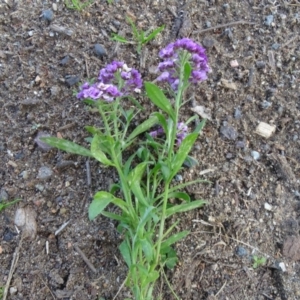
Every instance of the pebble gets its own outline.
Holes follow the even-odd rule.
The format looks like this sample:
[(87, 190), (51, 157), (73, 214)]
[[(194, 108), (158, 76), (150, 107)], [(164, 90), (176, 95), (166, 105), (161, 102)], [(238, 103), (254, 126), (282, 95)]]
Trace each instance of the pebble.
[(227, 125), (223, 125), (220, 129), (221, 136), (230, 140), (235, 140), (237, 138), (238, 134), (236, 130), (232, 127)]
[(53, 172), (51, 169), (45, 166), (44, 166), (39, 169), (37, 178), (45, 180), (45, 179), (49, 179), (52, 176)]
[(53, 19), (53, 17), (54, 15), (52, 10), (48, 9), (49, 10), (44, 10), (42, 14), (42, 18), (47, 21), (51, 22)]
[(206, 21), (206, 23), (205, 23), (207, 28), (210, 28), (211, 26), (211, 22), (210, 21)]
[(215, 40), (211, 38), (207, 37), (205, 37), (202, 42), (202, 45), (206, 48), (210, 48), (214, 46), (215, 44)]
[(236, 108), (234, 114), (234, 118), (237, 119), (241, 119), (242, 115), (242, 113), (240, 109), (241, 108)]
[(51, 95), (53, 96), (57, 96), (60, 91), (60, 88), (57, 86), (52, 86), (50, 89)]
[(251, 151), (251, 157), (252, 155), (253, 159), (258, 160), (260, 157), (260, 153), (256, 151)]
[(28, 179), (28, 175), (29, 175), (27, 170), (25, 170), (21, 172), (20, 175), (20, 177), (21, 175), (23, 179)]
[(273, 104), (271, 102), (264, 100), (265, 101), (261, 102), (260, 106), (264, 109), (270, 108), (269, 107)]
[(61, 65), (65, 65), (69, 62), (70, 58), (67, 54), (60, 62), (59, 64)]
[(65, 80), (66, 84), (70, 87), (74, 85), (80, 81), (80, 77), (78, 76), (73, 76), (67, 75), (69, 76), (66, 76)]
[(235, 251), (237, 255), (242, 257), (248, 255), (248, 251), (243, 247), (240, 246), (236, 247)]
[(6, 202), (8, 199), (8, 194), (5, 189), (2, 188), (0, 191), (0, 202)]
[(273, 50), (278, 50), (280, 48), (280, 44), (276, 43), (275, 43), (271, 46)]
[(264, 24), (268, 26), (270, 26), (272, 23), (274, 19), (274, 16), (273, 15), (269, 15), (265, 17), (265, 19)]
[(41, 192), (43, 192), (45, 188), (44, 186), (40, 184), (36, 184), (35, 187), (35, 188)]
[(99, 44), (95, 44), (94, 48), (94, 52), (97, 56), (101, 57), (106, 56), (106, 51), (103, 46)]
[(272, 207), (269, 203), (265, 202), (264, 204), (264, 208), (269, 211), (273, 210), (272, 209)]
[(236, 146), (237, 149), (241, 149), (246, 147), (246, 145), (245, 141), (237, 141), (235, 146)]
[(256, 67), (259, 69), (261, 69), (265, 68), (266, 64), (264, 61), (257, 61), (256, 63)]
[(15, 295), (18, 291), (16, 287), (10, 287), (9, 291), (10, 293), (10, 295)]
[(179, 182), (183, 181), (183, 176), (179, 174), (178, 174), (175, 176), (175, 180)]
[(183, 165), (188, 168), (191, 168), (195, 166), (198, 166), (199, 164), (198, 160), (195, 159), (195, 158), (188, 156), (184, 162)]

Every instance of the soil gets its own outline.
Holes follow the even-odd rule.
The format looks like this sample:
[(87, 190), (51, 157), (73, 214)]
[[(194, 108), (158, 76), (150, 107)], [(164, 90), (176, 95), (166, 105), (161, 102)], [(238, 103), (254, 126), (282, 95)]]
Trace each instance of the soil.
[[(99, 120), (98, 114), (93, 114), (73, 95), (80, 83), (98, 75), (99, 70), (114, 59), (121, 60), (141, 71), (145, 80), (155, 80), (153, 72), (159, 61), (158, 52), (164, 46), (179, 37), (189, 37), (205, 46), (212, 70), (208, 79), (191, 92), (192, 99), (182, 113), (182, 121), (195, 114), (190, 108), (201, 105), (212, 115), (191, 154), (199, 162), (199, 166), (183, 170), (177, 180), (205, 179), (211, 183), (195, 185), (187, 190), (194, 199), (205, 199), (208, 203), (204, 208), (176, 216), (182, 221), (176, 230), (191, 230), (190, 236), (175, 246), (180, 260), (175, 269), (166, 273), (171, 286), (181, 299), (300, 299), (300, 243), (299, 238), (300, 202), (299, 183), (300, 107), (299, 70), (300, 3), (296, 1), (238, 0), (190, 0), (185, 3), (175, 0), (118, 0), (111, 4), (98, 0), (82, 11), (69, 9), (60, 1), (21, 1), (5, 0), (0, 3), (0, 177), (1, 201), (9, 201), (20, 198), (20, 202), (3, 210), (0, 215), (0, 286), (6, 286), (11, 277), (7, 299), (123, 299), (130, 296), (130, 291), (122, 286), (127, 270), (118, 250), (121, 239), (116, 230), (116, 224), (101, 216), (91, 223), (87, 215), (88, 206), (95, 191), (107, 189), (110, 183), (119, 180), (113, 172), (93, 161), (52, 149), (48, 151), (38, 146), (35, 140), (38, 135), (48, 134), (65, 138), (87, 146), (85, 125), (96, 125)], [(165, 29), (156, 39), (144, 46), (141, 58), (132, 44), (120, 44), (110, 39), (113, 33), (124, 35), (131, 41), (131, 28), (126, 22), (125, 15), (133, 19), (140, 29), (148, 30), (165, 24)], [(32, 223), (26, 238), (14, 224), (16, 210)], [(157, 285), (156, 299), (174, 299), (163, 278)], [(261, 121), (271, 126), (270, 137), (263, 136), (256, 130)], [(50, 22), (41, 16), (46, 9), (53, 10), (53, 18)], [(107, 55), (94, 51), (95, 44), (102, 44)], [(268, 259), (264, 265), (255, 266), (255, 257)], [(88, 260), (89, 266), (84, 260), (80, 250)], [(140, 98), (147, 108), (147, 99)]]

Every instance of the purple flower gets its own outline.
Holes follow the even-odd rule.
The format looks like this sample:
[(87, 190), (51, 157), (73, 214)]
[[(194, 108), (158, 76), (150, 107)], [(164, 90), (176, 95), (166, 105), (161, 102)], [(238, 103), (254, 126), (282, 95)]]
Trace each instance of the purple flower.
[[(177, 146), (181, 146), (180, 145), (184, 139), (187, 135), (188, 131), (188, 129), (187, 125), (183, 122), (179, 122), (177, 125), (176, 142)], [(154, 138), (159, 137), (164, 135), (164, 129), (161, 127), (157, 128), (159, 129), (150, 132), (149, 135)]]
[(129, 68), (125, 63), (118, 61), (114, 61), (110, 64), (109, 64), (104, 68), (100, 70), (98, 78), (98, 82), (92, 85), (88, 83), (83, 84), (80, 90), (77, 95), (77, 99), (90, 99), (95, 100), (102, 99), (108, 102), (112, 102), (115, 98), (127, 95), (133, 92), (140, 92), (142, 85), (142, 81), (141, 74), (135, 69)]
[(164, 60), (158, 64), (158, 71), (163, 72), (157, 79), (157, 81), (168, 82), (173, 90), (177, 90), (179, 83), (178, 73), (179, 69), (179, 52), (186, 50), (190, 55), (189, 61), (192, 67), (192, 71), (190, 81), (195, 84), (202, 81), (207, 79), (207, 74), (210, 70), (207, 57), (205, 53), (205, 49), (200, 45), (196, 43), (192, 40), (188, 38), (178, 39), (175, 43), (171, 43), (159, 52), (159, 56)]

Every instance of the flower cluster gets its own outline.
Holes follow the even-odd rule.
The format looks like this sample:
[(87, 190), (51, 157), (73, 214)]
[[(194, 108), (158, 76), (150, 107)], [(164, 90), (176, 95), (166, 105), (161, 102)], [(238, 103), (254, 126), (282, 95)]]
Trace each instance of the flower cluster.
[(207, 79), (207, 74), (210, 70), (207, 57), (205, 53), (205, 49), (200, 45), (188, 38), (183, 38), (171, 43), (164, 48), (159, 52), (159, 56), (165, 61), (160, 62), (157, 70), (163, 73), (157, 78), (157, 81), (168, 82), (171, 86), (173, 90), (177, 90), (179, 82), (178, 73), (179, 54), (180, 50), (186, 50), (190, 55), (189, 61), (191, 64), (192, 69), (190, 81), (195, 84), (202, 81)]
[[(179, 122), (177, 125), (176, 142), (178, 147), (180, 145), (183, 140), (187, 135), (188, 131), (188, 126), (183, 122)], [(150, 132), (149, 135), (154, 138), (161, 136), (164, 134), (164, 129), (161, 127), (157, 128), (159, 129)]]
[(119, 61), (113, 61), (112, 63), (107, 65), (105, 68), (101, 69), (98, 78), (98, 82), (93, 84), (85, 83), (77, 95), (77, 99), (90, 99), (95, 100), (102, 99), (108, 102), (112, 101), (117, 97), (128, 95), (132, 92), (139, 92), (142, 86), (142, 82), (141, 75), (136, 69), (130, 68), (124, 63)]

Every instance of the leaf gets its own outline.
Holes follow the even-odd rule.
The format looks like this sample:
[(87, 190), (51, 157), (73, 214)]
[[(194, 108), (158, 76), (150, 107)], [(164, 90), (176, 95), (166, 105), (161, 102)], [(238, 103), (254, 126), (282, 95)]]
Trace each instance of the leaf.
[(119, 215), (105, 211), (102, 211), (101, 215), (102, 214), (104, 216), (117, 221), (123, 221), (123, 217)]
[(89, 208), (89, 219), (91, 220), (95, 219), (98, 215), (102, 213), (102, 212), (107, 206), (107, 205), (113, 201), (115, 197), (110, 193), (104, 191), (100, 191), (95, 194), (93, 200), (90, 205)]
[(110, 39), (116, 41), (123, 43), (130, 43), (126, 38), (116, 34), (113, 34), (113, 37)]
[(157, 34), (158, 34), (162, 31), (163, 31), (165, 27), (164, 25), (160, 27), (159, 27), (152, 31), (152, 33), (151, 33), (143, 40), (143, 44), (144, 44), (150, 41), (155, 38)]
[(171, 178), (173, 178), (178, 172), (182, 166), (188, 155), (198, 136), (198, 133), (191, 133), (183, 140), (176, 154), (173, 159), (172, 168), (171, 166), (172, 172)]
[(91, 146), (91, 150), (93, 157), (103, 164), (109, 166), (114, 166), (114, 163), (110, 160), (107, 157), (100, 147), (101, 141), (101, 136), (97, 135), (95, 135), (92, 141)]
[(149, 119), (148, 119), (141, 124), (133, 130), (133, 132), (129, 135), (127, 139), (127, 143), (133, 139), (140, 134), (148, 130), (156, 124), (158, 123), (158, 120), (156, 116), (150, 116)]
[(187, 61), (184, 66), (184, 76), (183, 80), (184, 84), (187, 84), (189, 80), (191, 73), (192, 69), (191, 66)]
[(153, 246), (151, 242), (148, 239), (144, 238), (142, 239), (139, 240), (139, 241), (142, 247), (142, 249), (145, 255), (147, 262), (150, 263), (153, 261), (154, 257), (153, 250)]
[(194, 158), (188, 155), (184, 162), (183, 163), (184, 166), (188, 168), (191, 168), (195, 166), (198, 166), (199, 164), (198, 160), (197, 160)]
[(169, 198), (174, 198), (184, 200), (187, 202), (190, 202), (190, 197), (187, 193), (183, 192), (172, 192), (174, 193), (169, 193), (168, 198), (171, 199)]
[(54, 137), (44, 137), (39, 139), (41, 140), (41, 141), (51, 146), (67, 152), (75, 154), (89, 157), (93, 157), (91, 151), (73, 142), (67, 140)]
[(172, 107), (170, 102), (166, 97), (160, 88), (156, 85), (152, 83), (148, 82), (146, 82), (145, 85), (147, 95), (154, 104), (159, 108), (165, 112), (171, 117), (174, 122), (175, 120), (175, 113)]
[(97, 134), (101, 134), (101, 130), (93, 126), (85, 126), (84, 128), (90, 133), (93, 135)]
[(164, 241), (162, 242), (161, 247), (162, 250), (160, 251), (164, 251), (165, 248), (170, 246), (180, 240), (186, 237), (190, 232), (191, 231), (183, 231), (173, 235)]
[(166, 183), (170, 178), (171, 172), (171, 171), (170, 167), (164, 162), (160, 161), (159, 164), (163, 177)]
[(132, 264), (131, 259), (131, 253), (127, 240), (125, 240), (120, 244), (119, 249), (128, 267), (130, 268)]
[(155, 112), (154, 114), (157, 118), (161, 127), (162, 127), (166, 136), (168, 136), (168, 131), (169, 133), (167, 121), (165, 117), (165, 116), (158, 112)]
[(166, 212), (166, 217), (169, 217), (174, 214), (184, 212), (198, 208), (203, 206), (206, 202), (202, 200), (197, 200), (187, 203), (185, 203), (178, 205), (173, 206), (167, 209)]

